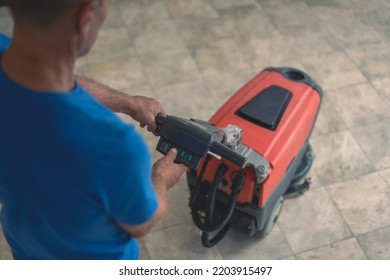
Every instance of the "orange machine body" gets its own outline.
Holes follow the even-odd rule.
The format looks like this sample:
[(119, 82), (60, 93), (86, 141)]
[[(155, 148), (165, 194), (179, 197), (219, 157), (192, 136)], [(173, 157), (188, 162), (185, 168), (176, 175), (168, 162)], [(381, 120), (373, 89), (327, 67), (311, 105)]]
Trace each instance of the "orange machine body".
[[(268, 177), (260, 185), (256, 183), (256, 173), (254, 169), (249, 167), (245, 167), (246, 178), (244, 186), (236, 201), (241, 205), (252, 204), (259, 208), (264, 207), (274, 190), (282, 181), (287, 171), (304, 144), (310, 136), (321, 102), (321, 90), (310, 80), (298, 74), (291, 76), (281, 71), (276, 71), (271, 68), (261, 72), (251, 80), (236, 93), (211, 117), (210, 122), (221, 129), (231, 124), (239, 126), (243, 130), (242, 143), (251, 148), (269, 162), (270, 166)], [(291, 92), (291, 97), (275, 130), (268, 129), (240, 116), (237, 111), (257, 95), (272, 86), (277, 86)], [(229, 194), (234, 172), (239, 169), (227, 160), (212, 158), (209, 162), (202, 181), (211, 182), (218, 165), (223, 162), (229, 166), (229, 170), (225, 177), (225, 184), (220, 186), (220, 190)], [(200, 166), (197, 173), (199, 175)]]

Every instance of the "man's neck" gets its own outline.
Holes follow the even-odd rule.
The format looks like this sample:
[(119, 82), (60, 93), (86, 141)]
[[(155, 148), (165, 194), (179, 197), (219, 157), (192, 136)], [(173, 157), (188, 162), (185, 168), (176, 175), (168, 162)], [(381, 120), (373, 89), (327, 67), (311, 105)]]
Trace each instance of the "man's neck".
[(12, 80), (19, 84), (31, 89), (42, 92), (66, 92), (74, 88), (75, 83), (73, 70), (76, 57), (72, 51), (71, 44), (63, 41), (60, 36), (40, 35), (35, 33), (30, 34), (14, 32), (13, 39), (10, 47), (3, 55), (1, 63), (4, 71)]

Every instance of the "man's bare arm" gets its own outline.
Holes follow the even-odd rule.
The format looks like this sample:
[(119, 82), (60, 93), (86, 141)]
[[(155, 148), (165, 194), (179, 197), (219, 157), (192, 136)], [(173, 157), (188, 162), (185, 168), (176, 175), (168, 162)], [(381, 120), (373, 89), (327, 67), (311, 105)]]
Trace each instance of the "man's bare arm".
[(132, 225), (120, 224), (121, 227), (132, 236), (139, 238), (147, 234), (150, 230), (160, 219), (166, 215), (168, 208), (168, 190), (174, 186), (178, 182), (180, 178), (187, 168), (183, 165), (174, 163), (177, 154), (177, 150), (173, 149), (168, 152), (166, 156), (157, 161), (153, 166), (152, 179), (155, 191), (158, 201), (158, 207), (154, 215), (150, 220), (143, 224), (139, 225)]
[(167, 114), (161, 104), (154, 99), (142, 96), (132, 96), (109, 87), (94, 80), (80, 75), (75, 75), (76, 81), (103, 104), (115, 112), (127, 114), (140, 123), (142, 127), (146, 125), (149, 131), (155, 131), (156, 127), (155, 121), (155, 117), (158, 113)]

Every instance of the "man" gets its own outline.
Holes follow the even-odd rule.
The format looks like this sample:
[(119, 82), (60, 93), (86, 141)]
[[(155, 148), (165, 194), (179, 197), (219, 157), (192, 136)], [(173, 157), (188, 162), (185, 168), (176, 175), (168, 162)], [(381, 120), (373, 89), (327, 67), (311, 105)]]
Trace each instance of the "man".
[[(185, 170), (185, 166), (175, 164), (176, 151), (172, 150), (152, 166), (149, 152), (144, 141), (132, 126), (125, 125), (110, 110), (127, 113), (151, 131), (155, 130), (154, 118), (158, 112), (165, 113), (160, 104), (154, 100), (142, 97), (130, 97), (80, 77), (75, 77), (73, 70), (76, 59), (90, 50), (107, 15), (109, 0), (7, 0), (14, 22), (12, 41), (9, 46), (5, 38), (1, 39), (3, 48), (0, 58), (0, 202), (3, 206), (1, 216), (2, 227), (7, 240), (16, 258), (25, 259), (137, 259), (139, 253), (135, 238), (145, 235), (167, 210), (167, 191), (178, 181)], [(95, 94), (93, 98), (84, 88)]]

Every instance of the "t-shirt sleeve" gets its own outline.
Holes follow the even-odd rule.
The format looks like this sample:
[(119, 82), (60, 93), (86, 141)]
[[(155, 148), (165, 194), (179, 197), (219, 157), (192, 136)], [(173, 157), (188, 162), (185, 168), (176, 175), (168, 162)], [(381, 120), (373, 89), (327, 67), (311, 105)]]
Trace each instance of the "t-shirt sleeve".
[(7, 36), (1, 33), (0, 34), (0, 52), (1, 52), (8, 48), (11, 42), (11, 39)]
[(146, 144), (142, 137), (137, 133), (134, 127), (129, 126), (125, 136), (115, 148), (118, 155), (117, 160), (113, 163), (114, 167), (110, 168), (111, 170), (105, 184), (107, 189), (105, 193), (107, 211), (118, 221), (125, 224), (134, 225), (138, 225), (146, 222), (153, 217), (158, 205), (156, 194), (155, 194), (151, 176), (152, 170), (152, 159), (150, 153)]

